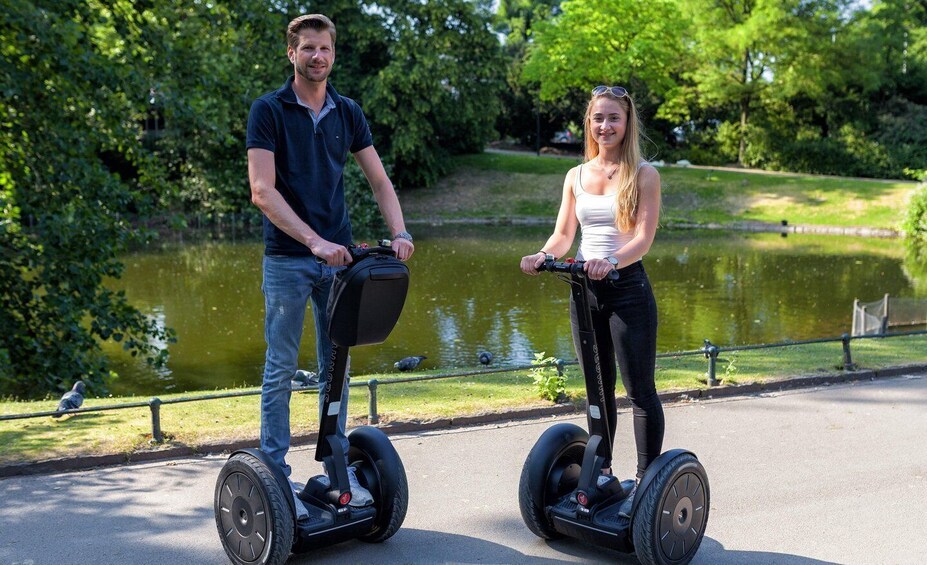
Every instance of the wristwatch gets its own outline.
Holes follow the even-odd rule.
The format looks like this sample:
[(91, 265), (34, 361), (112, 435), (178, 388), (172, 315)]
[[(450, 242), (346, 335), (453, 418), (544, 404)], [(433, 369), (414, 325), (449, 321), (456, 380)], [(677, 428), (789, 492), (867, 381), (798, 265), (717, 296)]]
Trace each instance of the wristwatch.
[(410, 242), (413, 242), (413, 238), (411, 234), (405, 231), (403, 231), (396, 233), (393, 237), (394, 241), (396, 239), (404, 239)]
[(619, 259), (614, 256), (608, 256), (607, 260), (613, 267), (616, 271), (618, 269)]

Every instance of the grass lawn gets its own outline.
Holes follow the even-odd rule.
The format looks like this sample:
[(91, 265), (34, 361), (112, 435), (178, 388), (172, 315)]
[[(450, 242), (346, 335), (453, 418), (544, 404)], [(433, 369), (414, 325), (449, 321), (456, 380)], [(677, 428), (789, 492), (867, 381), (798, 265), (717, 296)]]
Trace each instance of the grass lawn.
[[(82, 455), (122, 453), (126, 454), (151, 449), (151, 421), (148, 407), (82, 414), (56, 419), (48, 417), (0, 422), (0, 465)], [(527, 370), (388, 385), (389, 375), (356, 375), (355, 381), (379, 378), (378, 409), (382, 423), (397, 421), (421, 421), (551, 405), (548, 401), (539, 399)], [(197, 446), (243, 439), (257, 441), (259, 426), (259, 396), (249, 396), (161, 406), (161, 427), (167, 439), (165, 446)], [(726, 385), (762, 382), (800, 375), (836, 373), (842, 362), (841, 343), (827, 343), (758, 350), (721, 352), (717, 366), (717, 377)], [(927, 362), (927, 335), (876, 340), (872, 339), (852, 341), (853, 360), (862, 368), (873, 369), (904, 364)], [(678, 356), (657, 359), (657, 384), (661, 391), (705, 389), (707, 362), (702, 356)], [(313, 392), (294, 393), (291, 408), (293, 434), (306, 434), (317, 429), (317, 395)], [(38, 402), (0, 402), (0, 415), (55, 410), (56, 401)], [(366, 423), (367, 391), (363, 387), (351, 389), (350, 414), (353, 426)], [(566, 365), (566, 389), (570, 402), (580, 402), (586, 396), (583, 381), (576, 365)], [(87, 399), (85, 407), (145, 401), (146, 397)], [(197, 394), (165, 395), (162, 400)], [(625, 394), (619, 385), (619, 395)]]
[[(663, 222), (728, 223), (752, 221), (778, 223), (784, 219), (793, 225), (821, 225), (897, 229), (909, 194), (917, 184), (911, 182), (849, 179), (808, 175), (764, 173), (688, 168), (664, 167), (659, 170), (662, 180)], [(569, 169), (579, 163), (578, 159), (542, 157), (493, 153), (458, 156), (454, 161), (455, 171), (432, 188), (402, 192), (403, 209), (410, 218), (487, 218), (538, 217), (554, 219), (560, 202), (564, 176)]]

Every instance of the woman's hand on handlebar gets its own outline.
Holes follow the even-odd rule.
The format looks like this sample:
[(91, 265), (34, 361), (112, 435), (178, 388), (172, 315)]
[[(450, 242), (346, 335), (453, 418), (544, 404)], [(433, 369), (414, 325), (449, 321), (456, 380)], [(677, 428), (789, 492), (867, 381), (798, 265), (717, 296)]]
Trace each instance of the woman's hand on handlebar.
[(520, 267), (524, 273), (535, 276), (539, 274), (538, 268), (543, 264), (546, 259), (546, 254), (539, 252), (528, 256), (524, 256), (521, 260)]
[(585, 262), (583, 268), (587, 275), (592, 280), (600, 280), (605, 278), (610, 272), (614, 270), (614, 266), (605, 259), (590, 259)]

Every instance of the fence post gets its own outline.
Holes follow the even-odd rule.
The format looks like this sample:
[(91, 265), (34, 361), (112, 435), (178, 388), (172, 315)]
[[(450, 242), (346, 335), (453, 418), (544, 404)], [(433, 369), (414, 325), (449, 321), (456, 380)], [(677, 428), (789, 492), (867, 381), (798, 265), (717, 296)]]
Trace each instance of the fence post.
[(843, 333), (841, 337), (842, 342), (843, 346), (844, 360), (844, 370), (852, 371), (856, 368), (855, 364), (852, 362), (850, 346), (850, 337), (847, 333)]
[(716, 378), (716, 364), (718, 355), (720, 352), (720, 348), (712, 344), (709, 339), (705, 339), (703, 349), (705, 356), (709, 361), (709, 365), (707, 381), (707, 385), (710, 387), (717, 386), (718, 382)]
[(882, 312), (880, 329), (880, 333), (883, 334), (887, 333), (888, 328), (889, 324), (889, 293), (885, 293), (883, 300), (883, 307)]
[(564, 375), (564, 362), (561, 358), (556, 358), (555, 361), (558, 377), (560, 377)]
[(156, 443), (161, 444), (164, 440), (160, 423), (160, 407), (162, 402), (158, 397), (154, 397), (149, 400), (149, 406), (151, 411), (152, 427), (152, 440)]
[(378, 383), (377, 379), (372, 379), (367, 382), (368, 388), (368, 423), (371, 425), (376, 425), (379, 421), (377, 410), (377, 387)]

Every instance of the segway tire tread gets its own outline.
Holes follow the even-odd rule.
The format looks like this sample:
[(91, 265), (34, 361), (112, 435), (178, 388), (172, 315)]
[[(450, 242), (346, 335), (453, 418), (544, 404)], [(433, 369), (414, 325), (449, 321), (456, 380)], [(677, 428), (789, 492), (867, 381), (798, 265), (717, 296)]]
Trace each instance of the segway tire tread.
[(400, 474), (398, 483), (396, 487), (392, 502), (388, 507), (391, 511), (387, 527), (376, 531), (371, 535), (360, 537), (362, 541), (370, 543), (379, 543), (384, 541), (394, 535), (400, 528), (404, 520), (408, 503), (408, 490), (407, 479), (404, 470)]
[(530, 453), (522, 470), (520, 481), (519, 496), (521, 512), (524, 521), (529, 530), (537, 536), (543, 539), (554, 539), (562, 537), (554, 528), (552, 523), (546, 512), (542, 500), (539, 504), (534, 498), (529, 487), (528, 468), (532, 461)]
[(263, 565), (280, 565), (286, 562), (290, 554), (295, 533), (294, 526), (295, 522), (292, 513), (276, 480), (270, 471), (256, 458), (248, 454), (240, 453), (230, 458), (223, 468), (218, 479), (215, 499), (217, 508), (221, 488), (228, 476), (238, 472), (254, 477), (262, 488), (267, 502), (270, 507), (270, 534), (266, 537), (270, 546), (265, 549), (266, 559), (242, 560), (225, 544), (225, 532), (217, 511), (216, 525), (226, 553), (230, 560), (237, 565), (248, 565), (259, 562)]
[[(710, 502), (708, 488), (707, 476), (701, 464), (695, 456), (690, 453), (685, 453), (668, 462), (658, 473), (645, 492), (633, 516), (633, 539), (636, 556), (643, 565), (684, 565), (689, 563), (695, 555), (701, 543), (707, 523)], [(703, 488), (704, 506), (699, 526), (700, 530), (692, 546), (685, 549), (684, 554), (675, 560), (666, 556), (660, 546), (658, 527), (660, 520), (661, 506), (665, 500), (666, 491), (672, 487), (671, 480), (686, 473), (690, 473), (697, 476)]]
[(568, 494), (568, 489), (562, 492), (548, 492), (551, 470), (558, 460), (574, 450), (579, 452), (575, 463), (581, 462), (581, 454), (588, 439), (588, 434), (581, 428), (573, 424), (563, 423), (551, 427), (542, 434), (526, 458), (519, 481), (519, 506), (524, 521), (529, 530), (542, 539), (556, 539), (562, 537), (561, 533), (555, 529), (552, 518), (549, 513), (549, 506), (557, 504), (560, 497)]

